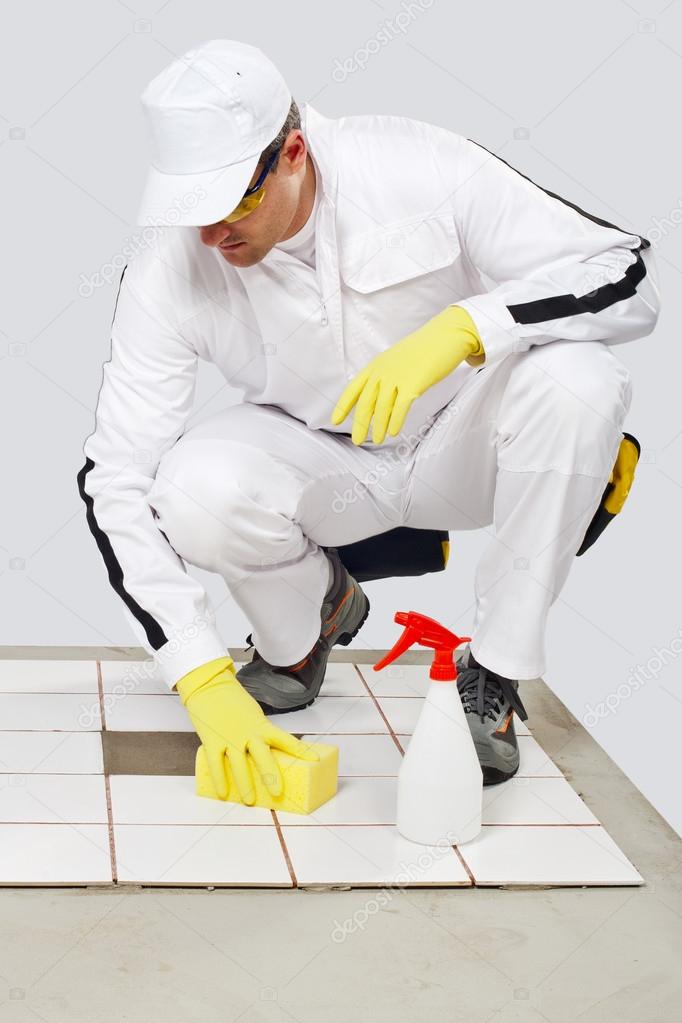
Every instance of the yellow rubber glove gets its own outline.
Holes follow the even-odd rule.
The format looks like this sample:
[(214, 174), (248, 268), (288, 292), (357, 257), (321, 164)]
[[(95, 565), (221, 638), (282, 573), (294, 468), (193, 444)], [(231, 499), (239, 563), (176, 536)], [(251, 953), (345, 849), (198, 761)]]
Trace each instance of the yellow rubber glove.
[(343, 422), (357, 401), (352, 431), (352, 442), (359, 446), (366, 440), (372, 418), (372, 442), (382, 444), (387, 432), (393, 437), (399, 433), (413, 401), (455, 369), (465, 359), (472, 366), (484, 362), (485, 352), (474, 322), (465, 309), (452, 304), (418, 329), (375, 357), (345, 388), (332, 413), (331, 421), (335, 426)]
[(255, 790), (247, 757), (250, 756), (267, 789), (275, 797), (281, 795), (283, 783), (280, 769), (271, 751), (272, 746), (305, 760), (320, 760), (317, 752), (298, 739), (271, 723), (256, 700), (246, 691), (237, 678), (232, 657), (226, 656), (210, 661), (192, 670), (176, 683), (177, 690), (203, 745), (217, 798), (227, 799), (228, 779), (226, 767), (230, 770), (243, 802), (252, 806), (255, 800)]

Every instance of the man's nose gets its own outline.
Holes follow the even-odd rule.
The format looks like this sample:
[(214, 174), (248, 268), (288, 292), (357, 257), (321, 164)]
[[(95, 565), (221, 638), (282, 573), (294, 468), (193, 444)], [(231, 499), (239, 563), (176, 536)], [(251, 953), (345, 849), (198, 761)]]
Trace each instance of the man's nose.
[(203, 243), (209, 246), (215, 246), (230, 240), (232, 229), (231, 225), (221, 221), (214, 224), (199, 227), (200, 237)]

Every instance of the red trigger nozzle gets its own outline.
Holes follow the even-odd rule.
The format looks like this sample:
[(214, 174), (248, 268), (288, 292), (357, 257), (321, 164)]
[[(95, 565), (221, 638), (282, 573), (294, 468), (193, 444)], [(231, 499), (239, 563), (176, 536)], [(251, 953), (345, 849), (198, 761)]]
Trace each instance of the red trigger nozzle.
[(462, 643), (470, 641), (471, 637), (460, 637), (433, 619), (416, 611), (398, 611), (393, 618), (397, 623), (405, 626), (403, 633), (390, 651), (372, 667), (376, 672), (393, 661), (414, 644), (417, 643), (435, 650), (435, 656), (430, 669), (430, 678), (434, 680), (451, 681), (458, 677), (453, 655), (455, 649)]

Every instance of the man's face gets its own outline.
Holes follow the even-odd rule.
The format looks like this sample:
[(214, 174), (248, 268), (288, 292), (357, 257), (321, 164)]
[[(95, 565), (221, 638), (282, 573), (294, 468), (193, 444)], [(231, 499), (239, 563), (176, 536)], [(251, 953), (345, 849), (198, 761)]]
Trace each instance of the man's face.
[[(262, 260), (273, 247), (286, 236), (299, 209), (302, 187), (306, 172), (307, 152), (304, 137), (299, 129), (295, 129), (289, 135), (281, 151), (276, 172), (271, 171), (264, 181), (265, 195), (259, 206), (245, 217), (233, 223), (219, 222), (198, 228), (202, 242), (211, 247), (215, 247), (229, 264), (240, 267), (252, 266)], [(262, 170), (260, 161), (249, 183), (249, 187), (255, 184)]]

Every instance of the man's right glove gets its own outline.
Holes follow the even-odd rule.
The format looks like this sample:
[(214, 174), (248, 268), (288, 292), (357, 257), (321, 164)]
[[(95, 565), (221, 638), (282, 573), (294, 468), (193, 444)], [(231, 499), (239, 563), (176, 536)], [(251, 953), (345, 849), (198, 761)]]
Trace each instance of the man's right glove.
[(361, 445), (366, 441), (371, 423), (373, 444), (382, 444), (386, 435), (396, 436), (401, 430), (413, 402), (427, 390), (452, 372), (465, 360), (473, 367), (485, 362), (485, 351), (475, 323), (465, 308), (455, 304), (447, 307), (418, 329), (378, 354), (348, 384), (339, 398), (330, 420), (335, 426), (344, 421), (355, 405), (351, 439), (354, 444)]
[(302, 759), (312, 761), (320, 760), (317, 752), (301, 741), (271, 723), (256, 700), (246, 691), (236, 677), (232, 657), (224, 656), (210, 661), (190, 671), (176, 683), (177, 690), (204, 747), (213, 784), (218, 798), (226, 800), (229, 788), (226, 770), (230, 772), (245, 805), (254, 805), (255, 791), (247, 756), (251, 758), (265, 785), (274, 798), (281, 794), (283, 785), (280, 769), (271, 751), (272, 746)]

